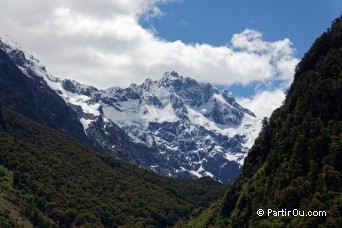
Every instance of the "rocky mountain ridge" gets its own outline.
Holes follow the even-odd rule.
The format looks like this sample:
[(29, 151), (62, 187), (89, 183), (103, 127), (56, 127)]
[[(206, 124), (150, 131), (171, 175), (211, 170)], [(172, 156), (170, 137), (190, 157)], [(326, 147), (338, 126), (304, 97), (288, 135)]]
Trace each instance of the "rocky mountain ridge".
[(251, 147), (261, 128), (261, 121), (250, 111), (240, 106), (228, 92), (219, 90), (208, 83), (200, 83), (188, 77), (184, 77), (174, 72), (165, 73), (159, 81), (148, 79), (140, 85), (132, 84), (127, 88), (114, 87), (104, 90), (84, 85), (72, 80), (62, 80), (47, 73), (45, 67), (34, 57), (7, 39), (2, 39), (0, 46), (27, 76), (46, 84), (53, 90), (76, 112), (79, 119), (89, 140), (97, 147), (119, 158), (164, 175), (176, 177), (194, 177), (209, 176), (217, 179), (224, 183), (230, 183), (238, 173), (250, 147)]

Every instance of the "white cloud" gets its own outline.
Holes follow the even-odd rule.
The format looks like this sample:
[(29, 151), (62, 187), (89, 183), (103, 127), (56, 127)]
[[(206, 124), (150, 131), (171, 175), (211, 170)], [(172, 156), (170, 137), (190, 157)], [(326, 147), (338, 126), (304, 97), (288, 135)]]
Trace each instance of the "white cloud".
[(282, 102), (285, 98), (285, 94), (283, 90), (279, 89), (275, 89), (277, 90), (268, 91), (264, 91), (257, 94), (252, 98), (243, 98), (237, 99), (238, 103), (255, 113), (256, 116), (261, 119), (264, 117), (270, 117), (270, 116), (275, 109), (281, 106)]
[(272, 73), (273, 79), (286, 81), (289, 85), (292, 81), (292, 78), (294, 73), (294, 69), (299, 60), (293, 57), (295, 51), (292, 47), (292, 42), (288, 39), (272, 42), (267, 42), (262, 40), (262, 33), (253, 30), (247, 29), (242, 32), (243, 33), (233, 35), (231, 40), (233, 47), (238, 48), (248, 53), (257, 53), (269, 59), (270, 64), (271, 62), (273, 72)]
[(71, 78), (86, 84), (90, 84), (103, 88), (111, 86), (126, 86), (133, 82), (140, 83), (147, 77), (158, 79), (166, 71), (176, 70), (181, 74), (192, 77), (198, 80), (217, 84), (228, 85), (235, 83), (247, 84), (253, 81), (265, 82), (275, 79), (279, 79), (291, 82), (294, 67), (298, 60), (294, 56), (294, 50), (290, 41), (286, 39), (273, 42), (264, 41), (260, 32), (247, 29), (241, 33), (232, 37), (230, 46), (215, 47), (208, 44), (186, 44), (181, 41), (169, 42), (158, 37), (156, 32), (142, 28), (139, 23), (140, 19), (163, 15), (157, 4), (172, 2), (176, 0), (101, 0), (97, 1), (83, 0), (58, 0), (54, 1), (34, 0), (29, 1), (23, 0), (10, 1), (6, 0), (0, 0), (1, 5), (0, 12), (0, 32), (9, 35), (26, 49), (31, 52), (45, 64), (49, 72), (62, 78)]

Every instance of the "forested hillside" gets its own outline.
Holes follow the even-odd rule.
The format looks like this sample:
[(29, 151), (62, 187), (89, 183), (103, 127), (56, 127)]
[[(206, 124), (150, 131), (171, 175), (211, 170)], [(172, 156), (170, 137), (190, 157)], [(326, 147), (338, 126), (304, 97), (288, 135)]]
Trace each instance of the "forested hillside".
[[(222, 200), (213, 205), (199, 216), (190, 220), (189, 227), (341, 227), (342, 197), (342, 18), (338, 18), (333, 23), (331, 28), (315, 41), (313, 45), (296, 68), (294, 81), (289, 90), (285, 101), (281, 108), (275, 111), (257, 139), (246, 160), (241, 174), (227, 192)], [(325, 211), (327, 216), (267, 216), (267, 209), (278, 211), (285, 210), (290, 211), (297, 209), (306, 213), (310, 211)], [(257, 215), (257, 209), (263, 209), (266, 213), (262, 216)]]
[[(164, 227), (171, 226), (181, 219), (186, 219), (194, 209), (207, 206), (212, 202), (222, 196), (224, 186), (208, 178), (203, 178), (196, 181), (166, 178), (115, 159), (89, 146), (50, 128), (40, 125), (13, 112), (0, 105), (0, 159), (1, 175), (7, 178), (0, 178), (1, 194), (16, 205), (22, 214), (30, 219), (34, 226), (41, 227), (66, 227), (77, 226), (100, 227), (116, 227), (122, 225), (126, 227)], [(8, 224), (16, 224), (15, 220), (10, 218), (5, 210), (0, 210), (0, 222)]]

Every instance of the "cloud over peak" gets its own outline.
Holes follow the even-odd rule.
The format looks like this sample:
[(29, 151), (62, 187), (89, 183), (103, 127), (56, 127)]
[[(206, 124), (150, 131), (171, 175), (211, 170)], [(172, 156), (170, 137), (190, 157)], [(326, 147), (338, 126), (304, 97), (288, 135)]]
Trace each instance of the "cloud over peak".
[(14, 1), (4, 1), (0, 10), (0, 16), (2, 23), (0, 32), (9, 35), (26, 49), (35, 54), (47, 67), (50, 72), (62, 78), (71, 78), (87, 84), (91, 84), (103, 88), (111, 86), (126, 86), (133, 82), (140, 83), (147, 77), (158, 79), (164, 72), (173, 70), (201, 81), (205, 81), (217, 84), (228, 85), (235, 83), (246, 84), (257, 81), (264, 82), (272, 80), (283, 80), (291, 83), (294, 67), (298, 61), (294, 56), (295, 51), (290, 40), (286, 39), (272, 42), (263, 40), (262, 33), (253, 30), (247, 29), (238, 34), (233, 35), (228, 46), (213, 46), (209, 44), (189, 44), (179, 41), (170, 42), (161, 38), (153, 31), (143, 28), (139, 23), (139, 19), (163, 15), (157, 4), (165, 4), (176, 0), (101, 0), (97, 1), (75, 0), (68, 1), (60, 0), (49, 2), (38, 0), (28, 2), (24, 0)]

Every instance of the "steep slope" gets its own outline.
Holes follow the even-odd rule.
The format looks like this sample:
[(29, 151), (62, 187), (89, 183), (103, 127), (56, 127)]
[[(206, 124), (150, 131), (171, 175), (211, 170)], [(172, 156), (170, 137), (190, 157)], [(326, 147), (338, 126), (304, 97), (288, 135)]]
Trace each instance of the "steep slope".
[[(77, 103), (77, 98), (71, 97), (61, 97), (58, 90), (51, 89), (50, 85), (61, 83), (59, 79), (52, 76), (47, 73), (44, 66), (32, 55), (24, 51), (14, 42), (8, 37), (0, 37), (0, 101), (13, 110), (33, 120), (66, 133), (77, 138), (126, 161), (139, 165), (143, 164), (147, 161), (151, 161), (155, 163), (154, 156), (147, 157), (146, 154), (153, 155), (153, 151), (143, 145), (139, 145), (133, 142), (129, 136), (121, 129), (113, 123), (106, 126), (106, 131), (103, 130), (103, 118), (96, 118), (86, 133), (82, 124), (84, 119), (94, 117), (98, 110), (90, 105), (83, 105), (84, 111)], [(106, 148), (106, 144), (110, 144), (110, 149)], [(91, 86), (90, 89), (97, 90)], [(67, 86), (67, 79), (64, 84)]]
[[(36, 58), (22, 50), (8, 38), (0, 41), (0, 49), (4, 49), (11, 59), (27, 77), (26, 81), (31, 80), (50, 88), (63, 99), (77, 116), (83, 127), (89, 141), (98, 148), (123, 160), (154, 171), (165, 176), (196, 178), (204, 176), (214, 177), (224, 183), (230, 183), (240, 171), (243, 161), (261, 128), (261, 121), (255, 117), (253, 113), (237, 104), (228, 91), (220, 91), (208, 83), (200, 83), (190, 78), (181, 76), (174, 72), (167, 73), (158, 81), (147, 80), (141, 85), (133, 84), (129, 87), (124, 89), (118, 87), (100, 90), (92, 86), (87, 86), (71, 80), (61, 80), (47, 73), (44, 66), (40, 64)], [(17, 102), (6, 102), (8, 104)]]
[[(229, 189), (224, 198), (189, 223), (189, 227), (324, 227), (341, 227), (342, 197), (342, 58), (342, 18), (337, 18), (331, 28), (320, 37), (316, 41), (297, 67), (294, 79), (283, 106), (275, 111), (272, 115), (267, 126), (263, 129), (247, 157), (241, 174)], [(268, 208), (277, 211), (285, 210), (291, 214), (285, 217), (280, 213), (276, 216), (268, 213)], [(264, 209), (264, 216), (257, 216), (257, 209)], [(314, 211), (317, 216), (305, 216)], [(327, 214), (318, 215), (319, 211), (323, 211)]]
[(0, 105), (0, 167), (13, 175), (13, 181), (6, 190), (1, 188), (2, 194), (4, 194), (19, 207), (24, 215), (30, 218), (34, 226), (41, 227), (68, 227), (73, 226), (104, 227), (116, 227), (120, 225), (131, 227), (155, 226), (160, 227), (172, 226), (177, 220), (186, 218), (194, 208), (206, 206), (223, 194), (223, 185), (208, 178), (197, 180), (172, 179), (160, 176), (152, 172), (144, 170), (118, 160), (59, 132), (38, 124), (15, 113)]
[(0, 39), (0, 101), (5, 104), (13, 110), (47, 126), (60, 130), (80, 139), (87, 141), (87, 138), (79, 121), (76, 112), (66, 105), (63, 99), (56, 94), (46, 83), (44, 79), (34, 74), (31, 69), (27, 68), (27, 73), (30, 77), (25, 76), (22, 72), (3, 50), (8, 50), (11, 54), (12, 58), (15, 58), (17, 62), (26, 62), (26, 58), (24, 53), (13, 49), (9, 50), (4, 43), (3, 44)]

